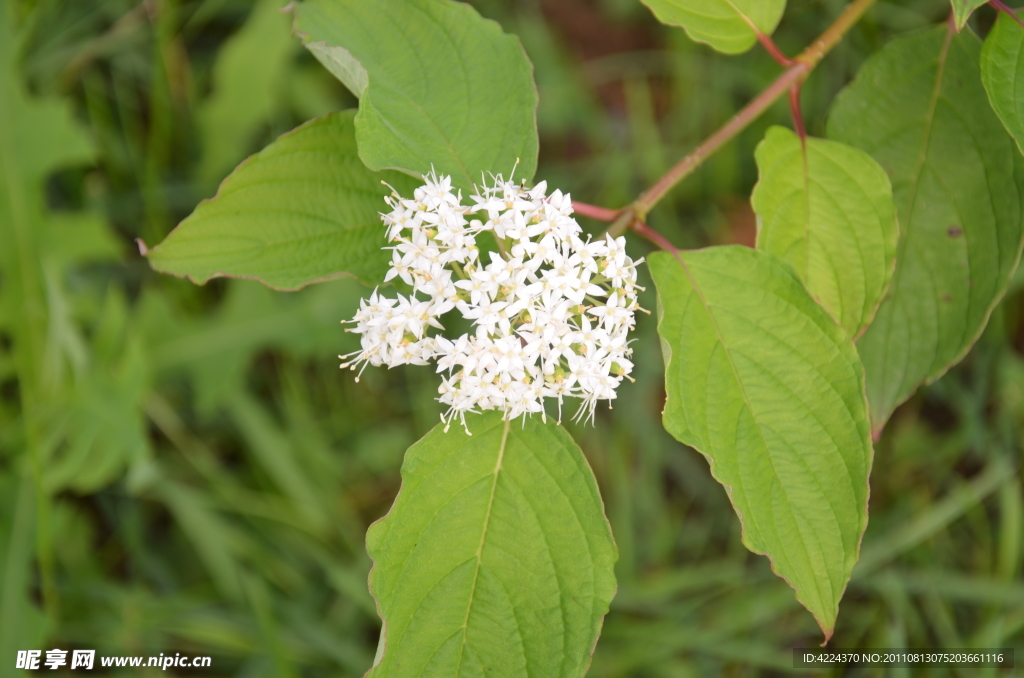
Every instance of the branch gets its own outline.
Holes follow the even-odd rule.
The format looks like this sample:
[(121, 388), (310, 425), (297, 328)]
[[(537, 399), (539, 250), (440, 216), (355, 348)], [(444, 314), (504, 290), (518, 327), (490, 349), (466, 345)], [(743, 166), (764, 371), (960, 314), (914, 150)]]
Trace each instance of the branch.
[(615, 210), (592, 205), (576, 201), (572, 201), (573, 211), (584, 216), (590, 217), (601, 221), (610, 222), (614, 221), (619, 215), (622, 210)]
[(791, 111), (796, 131), (802, 143), (805, 143), (807, 135), (800, 104), (801, 85), (798, 83), (791, 88), (789, 99)]
[(821, 60), (845, 35), (877, 0), (856, 0), (849, 4), (835, 22), (798, 56), (791, 61), (791, 65), (766, 89), (717, 131), (681, 160), (629, 206), (623, 209), (608, 231), (616, 237), (638, 222), (643, 222), (652, 208), (674, 187), (698, 168), (715, 152), (738, 135), (778, 99), (800, 85)]
[(1001, 12), (1005, 13), (1024, 28), (1024, 23), (1012, 8), (1009, 7), (999, 0), (990, 0), (989, 4), (994, 8)]
[(756, 31), (757, 39), (771, 56), (781, 65), (787, 68), (793, 65), (794, 61), (785, 55), (774, 42), (771, 37), (759, 30), (751, 24), (751, 27)]
[(632, 226), (632, 230), (639, 235), (649, 240), (664, 250), (673, 253), (678, 253), (679, 249), (672, 244), (667, 238), (657, 231), (651, 228), (641, 221), (635, 221)]

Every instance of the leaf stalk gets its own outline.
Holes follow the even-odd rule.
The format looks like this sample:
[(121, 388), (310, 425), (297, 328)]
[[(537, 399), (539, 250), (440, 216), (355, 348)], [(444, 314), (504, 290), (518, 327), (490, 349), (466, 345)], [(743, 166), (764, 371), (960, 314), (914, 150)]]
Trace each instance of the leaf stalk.
[(1024, 21), (1017, 15), (1016, 11), (999, 0), (990, 0), (989, 3), (993, 8), (1008, 15), (1024, 29)]

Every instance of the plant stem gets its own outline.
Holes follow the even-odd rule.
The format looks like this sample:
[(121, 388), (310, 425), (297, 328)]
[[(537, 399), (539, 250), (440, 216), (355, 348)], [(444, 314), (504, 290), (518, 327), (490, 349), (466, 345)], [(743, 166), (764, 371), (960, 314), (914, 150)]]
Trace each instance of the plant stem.
[(1024, 28), (1024, 22), (1016, 13), (1016, 11), (1009, 7), (999, 0), (990, 0), (989, 3), (995, 9), (1006, 14)]
[(791, 111), (796, 131), (802, 143), (805, 143), (807, 135), (800, 104), (800, 99), (801, 87), (799, 83), (790, 88), (789, 98)]
[(725, 124), (680, 161), (629, 206), (620, 211), (619, 215), (607, 232), (616, 237), (635, 224), (645, 220), (649, 211), (674, 187), (698, 168), (715, 152), (745, 129), (779, 98), (801, 84), (820, 61), (842, 38), (877, 0), (856, 0), (847, 6), (835, 22), (798, 56), (791, 61), (791, 65), (767, 88)]
[(657, 245), (662, 249), (669, 252), (676, 253), (680, 250), (659, 232), (651, 228), (643, 222), (639, 221), (635, 221), (632, 226), (633, 231), (641, 236), (646, 238)]
[(832, 25), (794, 60), (805, 63), (813, 69), (829, 51), (836, 46), (850, 29), (858, 22), (871, 6), (875, 4), (876, 0), (856, 0), (849, 5), (844, 10)]
[(787, 68), (793, 65), (794, 61), (785, 55), (774, 42), (771, 37), (757, 29), (757, 39), (771, 56), (781, 65)]
[(615, 210), (592, 205), (576, 201), (572, 202), (574, 212), (589, 217), (602, 221), (608, 222), (612, 222), (619, 216), (620, 210)]
[(645, 220), (649, 210), (661, 200), (667, 192), (704, 163), (706, 159), (733, 138), (755, 120), (758, 116), (806, 75), (810, 69), (805, 63), (800, 62), (789, 68), (774, 82), (742, 110), (673, 167), (635, 201), (612, 226), (610, 230), (612, 234), (617, 236), (627, 229), (633, 220)]

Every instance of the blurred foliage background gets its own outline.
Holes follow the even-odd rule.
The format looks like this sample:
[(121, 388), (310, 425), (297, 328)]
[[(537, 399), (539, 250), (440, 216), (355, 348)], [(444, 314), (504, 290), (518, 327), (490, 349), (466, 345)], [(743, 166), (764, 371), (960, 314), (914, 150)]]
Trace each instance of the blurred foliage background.
[[(8, 223), (0, 228), (0, 331), (0, 675), (8, 675), (17, 649), (84, 648), (108, 655), (213, 654), (216, 676), (360, 676), (372, 664), (380, 624), (366, 586), (365, 529), (386, 511), (397, 491), (403, 451), (437, 422), (436, 377), (429, 368), (369, 369), (357, 384), (334, 357), (358, 344), (341, 326), (366, 290), (349, 280), (285, 295), (248, 281), (215, 281), (202, 288), (150, 272), (133, 239), (154, 245), (243, 158), (308, 118), (356, 105), (354, 99), (300, 47), (277, 0), (0, 0), (18, 31), (0, 50), (0, 98), (14, 86), (63, 111), (90, 148), (25, 189), (41, 199), (35, 239), (17, 250)], [(833, 647), (1013, 647), (1024, 662), (1024, 505), (1019, 470), (1024, 416), (1024, 278), (1019, 278), (967, 360), (898, 410), (875, 449), (870, 521), (861, 559), (842, 605)], [(637, 330), (635, 383), (623, 386), (614, 410), (600, 412), (595, 426), (572, 429), (596, 472), (620, 550), (619, 588), (589, 675), (600, 677), (772, 676), (793, 674), (790, 647), (816, 646), (821, 635), (790, 589), (740, 543), (738, 520), (700, 455), (672, 440), (660, 426), (662, 363), (652, 317), (642, 316)], [(771, 81), (780, 69), (759, 47), (742, 57), (726, 58), (657, 23), (637, 0), (474, 0), (479, 11), (520, 36), (534, 64), (540, 96), (541, 177), (587, 202), (616, 208), (626, 203)], [(781, 103), (704, 166), (651, 213), (650, 222), (683, 246), (754, 241), (755, 223), (747, 198), (757, 177), (752, 151), (769, 124), (791, 124)], [(945, 20), (947, 0), (882, 1), (819, 67), (803, 90), (810, 133), (823, 136), (830, 101), (865, 58), (893, 35)], [(792, 0), (775, 39), (791, 55), (804, 47), (842, 10), (843, 0)], [(0, 114), (9, 136), (51, 146), (61, 139), (39, 138)], [(918, 675), (987, 676), (997, 671), (937, 668)], [(843, 674), (911, 676), (911, 669), (871, 669)], [(983, 34), (994, 17), (982, 10), (971, 24)], [(650, 287), (643, 306), (656, 306)]]

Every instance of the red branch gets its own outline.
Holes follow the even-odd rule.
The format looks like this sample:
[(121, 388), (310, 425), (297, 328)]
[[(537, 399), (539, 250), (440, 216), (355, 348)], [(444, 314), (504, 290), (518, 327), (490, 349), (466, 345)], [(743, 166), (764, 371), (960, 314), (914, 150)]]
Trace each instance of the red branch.
[(771, 37), (755, 29), (757, 38), (771, 56), (781, 65), (787, 68), (793, 65), (795, 62), (784, 54), (773, 41)]
[(1009, 7), (999, 0), (990, 0), (989, 3), (992, 7), (1006, 14), (1024, 28), (1024, 22), (1016, 13), (1013, 9)]
[[(676, 248), (661, 235), (643, 223), (651, 209), (665, 194), (704, 163), (707, 158), (745, 129), (770, 106), (788, 92), (797, 130), (803, 140), (807, 136), (799, 104), (800, 85), (821, 60), (846, 34), (877, 0), (853, 0), (827, 29), (796, 58), (790, 59), (781, 52), (770, 38), (755, 30), (761, 43), (776, 60), (787, 68), (778, 78), (719, 129), (678, 162), (630, 205), (616, 212), (592, 207), (594, 216), (612, 221), (607, 233), (616, 237), (630, 228), (669, 252), (678, 252)], [(585, 207), (580, 213), (587, 214)]]
[(796, 131), (802, 142), (806, 142), (806, 130), (802, 113), (800, 101), (801, 85), (798, 83), (792, 86), (789, 93), (789, 101), (792, 115)]
[(613, 222), (619, 215), (622, 210), (614, 210), (592, 205), (585, 203), (574, 201), (572, 203), (574, 212), (595, 219), (606, 222)]
[(659, 232), (651, 228), (642, 221), (635, 221), (632, 225), (632, 230), (641, 236), (649, 240), (664, 250), (676, 254), (679, 250)]

